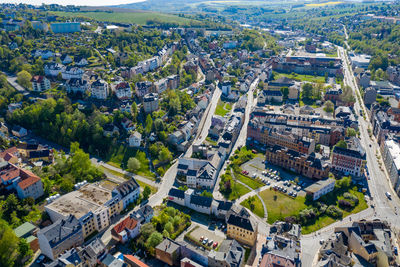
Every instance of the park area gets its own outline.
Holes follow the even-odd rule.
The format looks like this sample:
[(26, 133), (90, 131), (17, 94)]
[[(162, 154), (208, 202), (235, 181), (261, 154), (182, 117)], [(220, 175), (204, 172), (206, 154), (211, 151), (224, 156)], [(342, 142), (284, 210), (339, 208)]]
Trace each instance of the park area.
[(364, 198), (364, 194), (358, 191), (357, 187), (352, 185), (349, 176), (336, 181), (335, 190), (317, 200), (313, 201), (307, 197), (298, 196), (294, 198), (275, 190), (271, 188), (263, 191), (260, 194), (267, 208), (268, 214), (268, 223), (272, 224), (276, 221), (283, 220), (293, 221), (302, 225), (302, 234), (308, 234), (318, 230), (326, 226), (351, 214), (357, 213), (369, 207)]
[(224, 116), (231, 111), (232, 107), (233, 106), (229, 103), (224, 101), (219, 100), (215, 111), (215, 115), (217, 115)]

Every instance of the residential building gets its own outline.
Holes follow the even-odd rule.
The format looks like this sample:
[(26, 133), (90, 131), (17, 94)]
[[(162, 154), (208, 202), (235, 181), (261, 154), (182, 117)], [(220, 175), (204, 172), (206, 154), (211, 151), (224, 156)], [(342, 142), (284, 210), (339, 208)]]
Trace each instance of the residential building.
[(136, 131), (132, 133), (129, 137), (129, 146), (132, 147), (136, 147), (136, 148), (140, 147), (142, 139), (142, 135), (138, 132)]
[(84, 71), (84, 70), (78, 67), (72, 66), (67, 66), (62, 72), (62, 78), (65, 80), (69, 80), (74, 78), (76, 79), (80, 79), (83, 77)]
[(79, 67), (82, 67), (88, 65), (88, 62), (84, 57), (76, 56), (74, 58), (74, 64)]
[(163, 78), (165, 79), (161, 79), (155, 82), (154, 81), (154, 86), (157, 93), (159, 94), (167, 90), (168, 88), (168, 78)]
[(221, 83), (221, 87), (222, 93), (224, 96), (229, 96), (231, 93), (231, 86), (232, 86), (230, 81), (224, 81)]
[(326, 179), (315, 182), (309, 186), (305, 188), (306, 193), (311, 196), (314, 201), (318, 199), (322, 196), (325, 195), (334, 190), (335, 184), (335, 180), (330, 178)]
[(91, 97), (97, 99), (102, 100), (106, 100), (108, 96), (108, 93), (109, 87), (107, 82), (103, 80), (98, 79), (91, 84)]
[(78, 189), (55, 199), (49, 199), (48, 203), (45, 207), (45, 209), (53, 223), (54, 222), (60, 219), (64, 219), (73, 214), (82, 226), (83, 237), (86, 237), (95, 231), (101, 231), (110, 224), (110, 218), (120, 213), (123, 209), (125, 204), (129, 203), (135, 199), (140, 189), (136, 188), (136, 185), (130, 179), (112, 190), (102, 187), (101, 184), (78, 184), (74, 186)]
[(74, 215), (70, 215), (64, 219), (60, 219), (56, 221), (52, 224), (40, 230), (37, 234), (41, 251), (42, 255), (43, 254), (52, 260), (54, 260), (61, 254), (65, 251), (73, 247), (82, 245), (84, 241), (84, 237), (82, 231), (82, 226)]
[[(369, 87), (371, 79), (371, 74), (369, 70), (367, 71), (365, 71), (361, 72), (357, 78), (360, 85), (364, 88), (365, 88)], [(389, 66), (388, 70), (390, 68)]]
[(259, 93), (257, 105), (263, 105), (267, 104), (271, 102), (279, 102), (279, 103), (283, 101), (283, 95), (281, 91), (279, 90), (263, 90)]
[(16, 190), (18, 197), (22, 199), (30, 197), (34, 199), (41, 197), (44, 193), (43, 189), (43, 185), (41, 179), (30, 171), (22, 169), (16, 166), (11, 163), (5, 161), (0, 163), (0, 181), (2, 186), (8, 190)]
[(300, 254), (301, 248), (299, 242), (289, 238), (279, 235), (274, 235), (268, 238), (264, 248), (265, 252), (259, 265), (261, 267), (301, 267)]
[(341, 97), (341, 96), (343, 92), (340, 86), (334, 86), (330, 88), (325, 92), (325, 93), (324, 97), (325, 101), (329, 100), (335, 103), (342, 98)]
[(232, 239), (225, 239), (220, 245), (218, 251), (211, 250), (208, 255), (208, 267), (241, 267), (244, 263), (244, 259), (245, 253), (244, 249), (236, 240)]
[(63, 23), (51, 23), (50, 26), (53, 33), (69, 33), (80, 32), (81, 30), (80, 23), (78, 22), (65, 22)]
[(373, 87), (369, 87), (365, 89), (364, 97), (364, 101), (365, 105), (370, 105), (374, 103), (376, 101), (377, 93), (376, 89), (373, 88)]
[(153, 217), (154, 216), (154, 212), (153, 208), (149, 205), (146, 205), (142, 206), (137, 210), (133, 212), (132, 213), (133, 218), (134, 218), (141, 224), (149, 223)]
[(361, 145), (359, 138), (354, 138), (347, 142), (347, 148), (343, 148), (341, 147), (335, 146), (332, 152), (332, 169), (343, 173), (346, 175), (352, 175), (358, 177), (363, 176), (366, 163), (366, 154), (364, 149)]
[(400, 85), (400, 66), (398, 65), (396, 66), (388, 66), (387, 70), (386, 71), (388, 75), (388, 80), (393, 83), (397, 85)]
[(325, 76), (326, 73), (329, 77), (337, 76), (341, 76), (343, 73), (341, 59), (339, 58), (322, 57), (314, 56), (306, 57), (308, 56), (288, 56), (284, 57), (273, 58), (272, 63), (272, 70), (285, 73), (294, 73), (310, 75), (314, 75)]
[(266, 161), (270, 163), (303, 175), (309, 178), (318, 179), (322, 179), (328, 177), (329, 171), (330, 169), (328, 164), (320, 159), (317, 154), (313, 153), (309, 155), (304, 154), (276, 145), (275, 146), (267, 148), (266, 153)]
[(164, 239), (155, 249), (156, 258), (161, 261), (171, 266), (179, 266), (180, 252), (181, 247), (180, 244), (171, 239), (167, 238), (164, 238)]
[(135, 88), (136, 96), (140, 99), (142, 99), (145, 95), (149, 94), (152, 90), (154, 85), (149, 81), (144, 81), (142, 82), (137, 82), (136, 85), (136, 90)]
[(49, 63), (44, 66), (44, 71), (46, 76), (55, 77), (56, 77), (65, 70), (65, 66), (59, 63)]
[(256, 221), (250, 215), (244, 207), (238, 212), (233, 211), (228, 214), (226, 219), (227, 227), (227, 236), (234, 239), (240, 243), (244, 244), (248, 246), (254, 246), (257, 240), (258, 230), (258, 225)]
[(127, 242), (129, 240), (137, 237), (140, 233), (139, 234), (140, 228), (140, 223), (135, 219), (131, 216), (127, 217), (112, 228), (111, 233), (112, 238), (118, 242), (123, 243), (123, 244)]
[[(124, 182), (119, 185), (113, 189), (112, 194), (114, 199), (117, 195), (119, 197), (118, 198), (122, 204), (122, 210), (126, 209), (129, 205), (139, 198), (140, 191), (140, 187), (136, 180), (132, 177), (131, 179)], [(114, 214), (110, 214), (111, 217)]]
[(41, 76), (35, 75), (37, 76), (33, 76), (31, 80), (32, 88), (33, 91), (40, 92), (47, 90), (49, 90), (51, 85), (50, 86), (50, 82), (45, 76)]
[(27, 135), (27, 130), (24, 128), (20, 126), (14, 126), (11, 131), (13, 135), (19, 137), (23, 137)]
[[(377, 219), (369, 221), (364, 219), (357, 222), (353, 222), (352, 226), (346, 227), (336, 227), (334, 231), (337, 237), (343, 245), (341, 245), (341, 250), (336, 249), (335, 254), (336, 252), (341, 259), (341, 255), (345, 255), (344, 259), (347, 259), (347, 252), (350, 252), (360, 258), (372, 265), (379, 266), (383, 265), (390, 266), (395, 264), (396, 257), (393, 252), (392, 245), (392, 232), (388, 222)], [(325, 254), (327, 254), (324, 250)]]
[(130, 86), (128, 82), (119, 82), (114, 86), (114, 90), (116, 97), (120, 100), (127, 100), (131, 98), (132, 96), (132, 91)]
[(65, 54), (61, 56), (60, 59), (63, 65), (64, 64), (69, 64), (73, 62), (72, 58), (69, 56), (69, 55)]
[(159, 106), (159, 98), (157, 93), (149, 93), (143, 96), (143, 108), (146, 113), (151, 113), (154, 111), (158, 110)]
[(80, 93), (78, 94), (84, 95), (89, 88), (89, 85), (87, 81), (83, 79), (78, 79), (74, 78), (67, 81), (65, 86), (66, 86), (67, 93), (71, 93), (75, 94)]
[(131, 255), (124, 254), (124, 259), (126, 263), (127, 263), (129, 267), (149, 267), (149, 266), (137, 258), (135, 256)]
[(386, 169), (389, 175), (389, 178), (393, 187), (393, 188), (398, 195), (400, 194), (400, 147), (399, 143), (398, 143), (393, 140), (386, 140), (383, 147), (382, 158), (385, 164)]
[(297, 83), (293, 85), (288, 88), (289, 90), (288, 99), (291, 100), (298, 100), (299, 98), (301, 88), (299, 83)]

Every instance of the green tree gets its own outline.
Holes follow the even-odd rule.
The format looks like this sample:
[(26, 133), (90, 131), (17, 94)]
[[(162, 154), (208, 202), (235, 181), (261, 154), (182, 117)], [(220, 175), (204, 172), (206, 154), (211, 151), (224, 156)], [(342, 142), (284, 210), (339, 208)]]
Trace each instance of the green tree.
[(332, 101), (328, 100), (327, 100), (324, 105), (324, 111), (330, 113), (332, 113), (334, 110), (334, 105)]
[(137, 158), (133, 157), (132, 157), (128, 159), (127, 165), (128, 169), (132, 171), (136, 171), (140, 169), (141, 165), (139, 160)]
[(150, 114), (148, 114), (146, 119), (145, 126), (145, 132), (148, 136), (149, 133), (150, 135), (151, 129), (152, 131), (153, 121)]
[(289, 90), (289, 88), (287, 87), (283, 87), (282, 86), (281, 91), (283, 95), (283, 98), (286, 99), (288, 98)]
[(25, 70), (21, 70), (23, 71), (18, 72), (17, 76), (17, 80), (20, 85), (26, 88), (30, 88), (31, 86), (31, 82), (30, 82), (32, 78), (31, 74), (27, 71)]
[(356, 130), (354, 128), (348, 127), (346, 130), (346, 136), (351, 137), (355, 137), (357, 134)]
[(163, 239), (163, 235), (161, 233), (154, 231), (156, 232), (151, 233), (150, 237), (147, 239), (146, 244), (147, 248), (154, 248), (161, 243)]
[(0, 266), (13, 266), (18, 256), (18, 248), (19, 242), (18, 238), (13, 231), (4, 220), (0, 220)]
[(165, 224), (164, 229), (168, 231), (168, 233), (172, 234), (174, 230), (173, 224), (170, 222), (169, 222)]
[(311, 83), (305, 83), (304, 85), (303, 83), (302, 90), (302, 98), (308, 100), (310, 100), (312, 97), (313, 87)]
[(148, 199), (149, 195), (150, 197), (151, 191), (150, 187), (146, 185), (144, 188), (143, 193), (143, 199)]
[(166, 164), (170, 162), (173, 158), (172, 154), (167, 147), (163, 147), (159, 153), (159, 157), (157, 158), (161, 161), (159, 162)]
[(336, 145), (338, 147), (343, 148), (347, 148), (347, 143), (343, 140), (341, 140), (337, 142)]

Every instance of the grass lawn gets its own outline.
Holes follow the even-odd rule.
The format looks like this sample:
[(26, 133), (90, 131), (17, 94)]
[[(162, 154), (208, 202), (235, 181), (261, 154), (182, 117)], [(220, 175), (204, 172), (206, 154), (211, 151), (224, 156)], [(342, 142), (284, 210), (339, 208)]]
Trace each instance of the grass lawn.
[(228, 197), (227, 195), (228, 200), (234, 200), (250, 192), (250, 190), (248, 188), (241, 184), (236, 182), (234, 182), (232, 186), (232, 191)]
[(189, 25), (192, 20), (174, 15), (155, 12), (66, 12), (56, 11), (54, 12), (49, 12), (49, 13), (67, 17), (82, 17), (96, 20), (101, 21), (106, 21), (118, 23), (130, 23), (142, 25), (146, 25), (149, 20), (156, 20), (160, 22), (169, 23), (177, 23), (181, 25)]
[(217, 141), (214, 140), (207, 136), (206, 139), (207, 142), (211, 145), (216, 146), (217, 145)]
[(325, 83), (325, 77), (323, 76), (304, 75), (293, 73), (289, 74), (283, 73), (274, 72), (274, 79), (276, 80), (282, 77), (286, 77), (299, 81), (305, 81), (317, 83)]
[(237, 179), (243, 183), (247, 185), (253, 189), (256, 189), (261, 187), (265, 185), (264, 184), (260, 182), (256, 181), (256, 180), (246, 176), (239, 173), (236, 173), (234, 174), (236, 178)]
[(156, 179), (155, 178), (155, 174), (150, 171), (149, 166), (149, 160), (146, 158), (145, 153), (136, 149), (130, 148), (123, 145), (120, 145), (113, 150), (107, 157), (105, 161), (109, 164), (115, 167), (125, 169), (127, 168), (127, 163), (130, 157), (135, 157), (139, 160), (141, 164), (140, 169), (135, 173), (142, 176), (148, 177), (152, 180)]
[(252, 211), (255, 214), (261, 218), (264, 218), (264, 209), (261, 200), (256, 196), (255, 195), (253, 202), (252, 200), (252, 205), (253, 203), (254, 207), (252, 210), (248, 201), (249, 198), (241, 202), (240, 204), (245, 207)]
[[(99, 166), (98, 168), (105, 172), (107, 172), (115, 176), (117, 176), (125, 179), (129, 179), (129, 176), (108, 168), (103, 166)], [(156, 187), (152, 186), (147, 183), (137, 179), (136, 180), (140, 186), (144, 189), (145, 186), (148, 186), (151, 190), (151, 194), (153, 194), (157, 192), (158, 190)]]
[(232, 105), (230, 103), (219, 100), (215, 111), (215, 115), (225, 116), (227, 113), (231, 111), (232, 107)]
[(305, 203), (305, 197), (299, 196), (295, 198), (292, 198), (284, 194), (279, 192), (275, 192), (274, 190), (266, 189), (260, 193), (260, 197), (261, 196), (267, 208), (268, 214), (268, 223), (272, 224), (276, 221), (280, 220), (283, 221), (285, 217), (299, 214), (299, 212), (308, 207)]
[(316, 220), (314, 224), (302, 226), (302, 234), (309, 234), (327, 226), (335, 222), (336, 222), (336, 220), (326, 215), (325, 216), (321, 216)]

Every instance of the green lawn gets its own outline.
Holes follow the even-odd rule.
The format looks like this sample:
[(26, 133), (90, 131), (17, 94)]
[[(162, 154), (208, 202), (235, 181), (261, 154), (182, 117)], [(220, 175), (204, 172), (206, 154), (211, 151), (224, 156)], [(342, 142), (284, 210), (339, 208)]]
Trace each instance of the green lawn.
[(232, 107), (232, 105), (230, 103), (219, 100), (215, 111), (215, 115), (225, 116), (227, 113), (231, 111)]
[(274, 72), (274, 79), (276, 80), (282, 77), (286, 77), (299, 81), (305, 81), (317, 83), (325, 83), (325, 77), (321, 76), (305, 75), (298, 74), (294, 73), (289, 74), (283, 73)]
[(114, 148), (112, 152), (108, 155), (105, 161), (109, 164), (115, 167), (125, 169), (127, 168), (127, 163), (130, 157), (135, 157), (139, 160), (141, 164), (140, 169), (136, 173), (136, 174), (147, 177), (154, 181), (156, 175), (150, 171), (149, 166), (149, 160), (146, 158), (145, 153), (136, 149), (131, 148), (121, 145), (115, 148)]
[(282, 193), (273, 190), (267, 189), (259, 193), (264, 202), (266, 206), (268, 214), (268, 223), (272, 224), (276, 221), (283, 221), (286, 217), (295, 215), (299, 214), (299, 212), (308, 207), (305, 203), (305, 197), (299, 196), (295, 198), (292, 198)]
[[(306, 208), (310, 208), (315, 207), (314, 202), (307, 206), (305, 197), (298, 196), (294, 199), (282, 193), (267, 189), (260, 193), (261, 196), (267, 208), (268, 214), (268, 223), (271, 224), (278, 220), (284, 220), (285, 217), (298, 215), (300, 211)], [(324, 214), (315, 219), (312, 224), (302, 225), (302, 234), (308, 234), (318, 230), (336, 221), (337, 220)], [(357, 213), (369, 207), (368, 206), (364, 198), (364, 194), (357, 191), (356, 187), (346, 191), (357, 197), (360, 203), (351, 210), (347, 210), (341, 209), (343, 213), (343, 218), (348, 216), (348, 215)], [(343, 195), (344, 191), (340, 191), (336, 193), (335, 197), (329, 197), (329, 200), (323, 202), (327, 205), (334, 205), (339, 208), (338, 200), (343, 199)]]
[(243, 206), (247, 208), (253, 212), (255, 214), (261, 218), (264, 218), (264, 209), (261, 201), (256, 195), (251, 202), (254, 206), (253, 210), (250, 206), (249, 199), (250, 198), (248, 198), (240, 203)]
[(65, 12), (57, 11), (53, 12), (48, 12), (59, 16), (70, 17), (81, 17), (101, 21), (105, 21), (119, 23), (130, 23), (142, 25), (146, 25), (149, 20), (155, 20), (159, 22), (168, 23), (176, 23), (182, 25), (189, 25), (193, 20), (186, 18), (180, 17), (175, 15), (155, 12)]
[(240, 198), (241, 196), (246, 194), (250, 192), (250, 191), (248, 188), (241, 184), (233, 181), (232, 190), (229, 196), (225, 196), (229, 199), (227, 200), (234, 200)]
[(247, 185), (253, 189), (256, 189), (261, 187), (265, 185), (264, 184), (260, 182), (256, 181), (256, 180), (246, 176), (239, 173), (236, 173), (234, 174), (236, 178), (237, 179), (243, 183)]
[[(125, 175), (119, 172), (108, 168), (103, 166), (99, 166), (98, 168), (103, 171), (106, 172), (107, 172), (115, 176), (117, 176), (125, 179), (129, 179), (129, 176), (127, 175)], [(156, 193), (158, 190), (156, 187), (152, 186), (145, 182), (141, 181), (137, 179), (136, 180), (141, 187), (143, 188), (146, 186), (148, 186), (151, 190), (152, 194)]]

